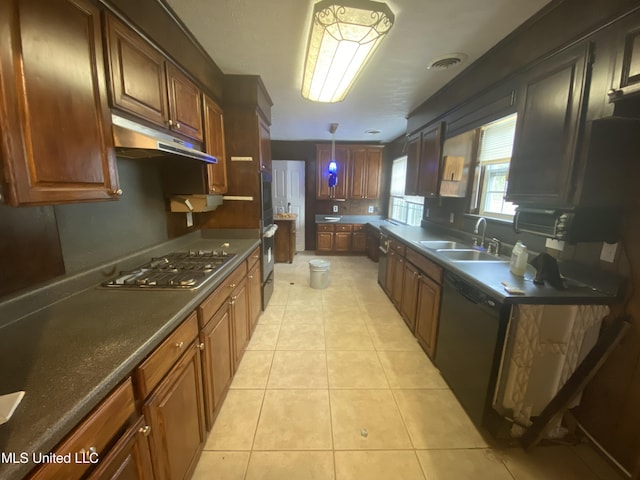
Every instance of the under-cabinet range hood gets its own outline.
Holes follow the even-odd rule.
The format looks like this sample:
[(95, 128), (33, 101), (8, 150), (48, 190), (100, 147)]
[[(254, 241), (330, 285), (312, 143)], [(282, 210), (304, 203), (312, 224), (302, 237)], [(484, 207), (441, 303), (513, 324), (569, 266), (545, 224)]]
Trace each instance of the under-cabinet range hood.
[(126, 158), (134, 159), (177, 156), (197, 160), (208, 163), (218, 164), (218, 160), (210, 155), (195, 149), (193, 144), (170, 135), (139, 124), (112, 113), (113, 136), (117, 155)]

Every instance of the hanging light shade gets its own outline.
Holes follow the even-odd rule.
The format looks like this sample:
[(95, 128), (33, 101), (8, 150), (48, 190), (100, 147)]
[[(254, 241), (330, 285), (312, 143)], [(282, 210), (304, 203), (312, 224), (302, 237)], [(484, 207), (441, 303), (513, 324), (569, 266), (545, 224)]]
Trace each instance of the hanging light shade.
[(328, 168), (328, 186), (331, 190), (333, 188), (337, 185), (338, 179), (338, 168), (337, 163), (335, 157), (335, 132), (338, 127), (338, 123), (332, 123), (329, 130), (332, 135), (332, 143), (331, 156)]
[(325, 0), (315, 3), (306, 57), (302, 90), (303, 97), (316, 102), (338, 102), (343, 100), (357, 76), (394, 23), (394, 15), (386, 4), (367, 0)]

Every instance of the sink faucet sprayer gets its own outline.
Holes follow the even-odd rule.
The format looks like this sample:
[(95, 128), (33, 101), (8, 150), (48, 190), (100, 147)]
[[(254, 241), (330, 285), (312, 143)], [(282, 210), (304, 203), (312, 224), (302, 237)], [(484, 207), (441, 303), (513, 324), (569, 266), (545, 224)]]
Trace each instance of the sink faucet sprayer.
[(483, 227), (481, 241), (479, 247), (483, 249), (484, 249), (485, 239), (486, 226), (487, 222), (485, 217), (480, 217), (476, 223), (474, 229), (474, 233), (477, 234), (479, 233), (479, 228), (481, 223), (483, 223)]

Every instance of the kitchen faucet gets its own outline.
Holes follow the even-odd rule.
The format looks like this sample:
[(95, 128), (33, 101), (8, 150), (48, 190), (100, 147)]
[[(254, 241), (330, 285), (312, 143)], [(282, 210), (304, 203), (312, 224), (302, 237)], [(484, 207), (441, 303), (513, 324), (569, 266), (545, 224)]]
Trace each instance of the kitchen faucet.
[(479, 247), (484, 250), (485, 237), (486, 227), (487, 222), (485, 217), (480, 217), (476, 223), (474, 229), (474, 233), (477, 234), (479, 233), (479, 228), (481, 223), (483, 223), (483, 227), (481, 241)]

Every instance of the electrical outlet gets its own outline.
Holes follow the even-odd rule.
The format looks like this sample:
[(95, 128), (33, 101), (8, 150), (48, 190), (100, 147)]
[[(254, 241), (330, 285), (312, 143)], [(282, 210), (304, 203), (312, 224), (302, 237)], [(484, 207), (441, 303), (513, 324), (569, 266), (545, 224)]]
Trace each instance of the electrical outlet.
[(455, 213), (451, 212), (449, 217), (449, 221), (450, 223), (454, 223), (455, 219)]
[(192, 227), (193, 225), (193, 216), (192, 212), (186, 212), (186, 226), (188, 227)]
[(333, 213), (338, 213), (338, 205), (333, 205), (332, 209)]
[(604, 242), (601, 250), (600, 259), (607, 262), (612, 263), (615, 261), (615, 258), (618, 244), (616, 243), (611, 244)]
[(368, 213), (374, 213), (374, 206), (369, 206), (368, 209)]

